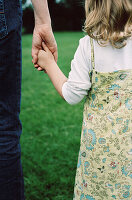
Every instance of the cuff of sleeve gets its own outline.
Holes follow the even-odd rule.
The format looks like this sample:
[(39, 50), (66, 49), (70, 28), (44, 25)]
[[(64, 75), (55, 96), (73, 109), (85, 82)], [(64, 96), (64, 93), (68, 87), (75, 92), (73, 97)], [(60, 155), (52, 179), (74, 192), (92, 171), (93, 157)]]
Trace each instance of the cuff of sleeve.
[(62, 93), (65, 100), (68, 104), (73, 105), (76, 103), (72, 101), (72, 98), (71, 100), (69, 93), (68, 95), (67, 82), (65, 82), (62, 87)]

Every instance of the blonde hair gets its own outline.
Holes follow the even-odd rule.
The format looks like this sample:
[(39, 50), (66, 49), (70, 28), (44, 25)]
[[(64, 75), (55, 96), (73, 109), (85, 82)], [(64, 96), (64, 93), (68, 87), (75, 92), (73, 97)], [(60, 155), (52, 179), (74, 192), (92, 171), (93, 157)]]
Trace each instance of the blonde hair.
[(87, 34), (91, 37), (97, 40), (100, 45), (105, 46), (109, 41), (114, 47), (118, 48), (121, 48), (125, 46), (127, 42), (127, 39), (132, 36), (132, 0), (85, 0), (85, 4), (86, 18), (84, 29)]

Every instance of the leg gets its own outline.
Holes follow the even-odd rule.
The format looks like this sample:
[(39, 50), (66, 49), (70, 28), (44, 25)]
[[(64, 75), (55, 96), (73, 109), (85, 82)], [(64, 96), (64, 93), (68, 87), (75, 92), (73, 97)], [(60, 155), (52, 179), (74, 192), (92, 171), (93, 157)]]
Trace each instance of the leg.
[(20, 110), (21, 88), (21, 34), (22, 14), (20, 0), (0, 0), (0, 10), (2, 14), (0, 14), (0, 200), (24, 200), (24, 186), (22, 170), (21, 161), (20, 138), (22, 128), (21, 123), (19, 117)]

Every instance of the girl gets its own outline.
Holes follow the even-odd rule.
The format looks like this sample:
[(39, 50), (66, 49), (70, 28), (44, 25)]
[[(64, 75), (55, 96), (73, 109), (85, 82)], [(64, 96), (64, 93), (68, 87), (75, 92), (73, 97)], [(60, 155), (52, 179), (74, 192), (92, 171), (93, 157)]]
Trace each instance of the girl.
[(132, 37), (132, 0), (85, 0), (85, 7), (86, 13), (85, 30), (88, 35), (81, 39), (73, 60), (71, 64), (71, 71), (68, 78), (68, 80), (57, 65), (52, 54), (43, 42), (43, 46), (44, 50), (40, 50), (38, 57), (38, 65), (44, 69), (47, 73), (59, 94), (70, 104), (75, 104), (82, 100), (85, 95), (87, 97), (84, 107), (81, 141), (77, 167), (74, 194), (74, 200), (111, 200), (115, 199), (119, 200), (123, 199), (132, 200)]

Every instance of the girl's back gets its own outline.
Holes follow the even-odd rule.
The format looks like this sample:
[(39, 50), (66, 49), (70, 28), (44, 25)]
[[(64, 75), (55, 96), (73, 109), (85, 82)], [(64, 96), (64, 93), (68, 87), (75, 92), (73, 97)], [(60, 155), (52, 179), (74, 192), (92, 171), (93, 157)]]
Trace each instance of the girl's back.
[[(119, 48), (115, 48), (109, 43), (104, 47), (99, 45), (97, 41), (93, 39), (94, 51), (95, 67), (96, 71), (103, 72), (112, 72), (118, 70), (132, 69), (132, 38), (130, 38), (127, 40), (127, 44), (125, 47), (118, 49)], [(81, 58), (83, 56), (88, 69), (88, 70), (92, 70), (91, 59), (91, 50), (90, 37), (88, 36), (86, 36), (81, 39), (80, 38), (79, 52), (77, 52), (78, 61), (81, 63)], [(82, 56), (81, 55), (82, 53)]]
[(84, 107), (81, 141), (76, 176), (74, 194), (74, 200), (102, 200), (123, 199), (132, 200), (132, 58), (131, 54), (132, 50), (132, 41), (131, 37), (132, 31), (132, 2), (128, 0), (100, 0), (96, 1), (92, 0), (86, 0), (86, 18), (85, 29), (89, 36), (84, 37), (80, 42), (80, 52), (83, 56), (80, 57), (84, 59), (83, 65), (89, 68), (88, 73), (90, 78), (91, 86), (89, 89), (87, 98)]
[[(90, 39), (91, 43), (91, 47), (84, 51), (86, 55), (90, 48), (92, 53), (89, 52), (90, 56), (87, 61), (91, 62), (91, 70), (89, 70), (89, 75), (92, 85), (88, 93), (84, 108), (83, 120), (80, 149), (78, 161), (74, 194), (74, 200), (87, 199), (98, 200), (125, 199), (132, 200), (132, 58), (130, 54), (132, 47), (132, 43), (130, 39), (127, 45), (121, 49), (116, 49), (109, 45), (106, 47), (101, 47), (94, 41)], [(88, 36), (84, 37), (80, 43), (84, 42), (84, 48), (88, 47), (89, 40)]]
[(97, 71), (106, 72), (110, 72), (118, 70), (132, 69), (132, 39), (128, 39), (127, 41), (127, 45), (124, 47), (120, 49), (115, 48), (110, 44), (109, 43), (106, 47), (102, 47), (97, 43), (98, 42), (94, 40), (94, 44), (95, 60), (95, 68)]

